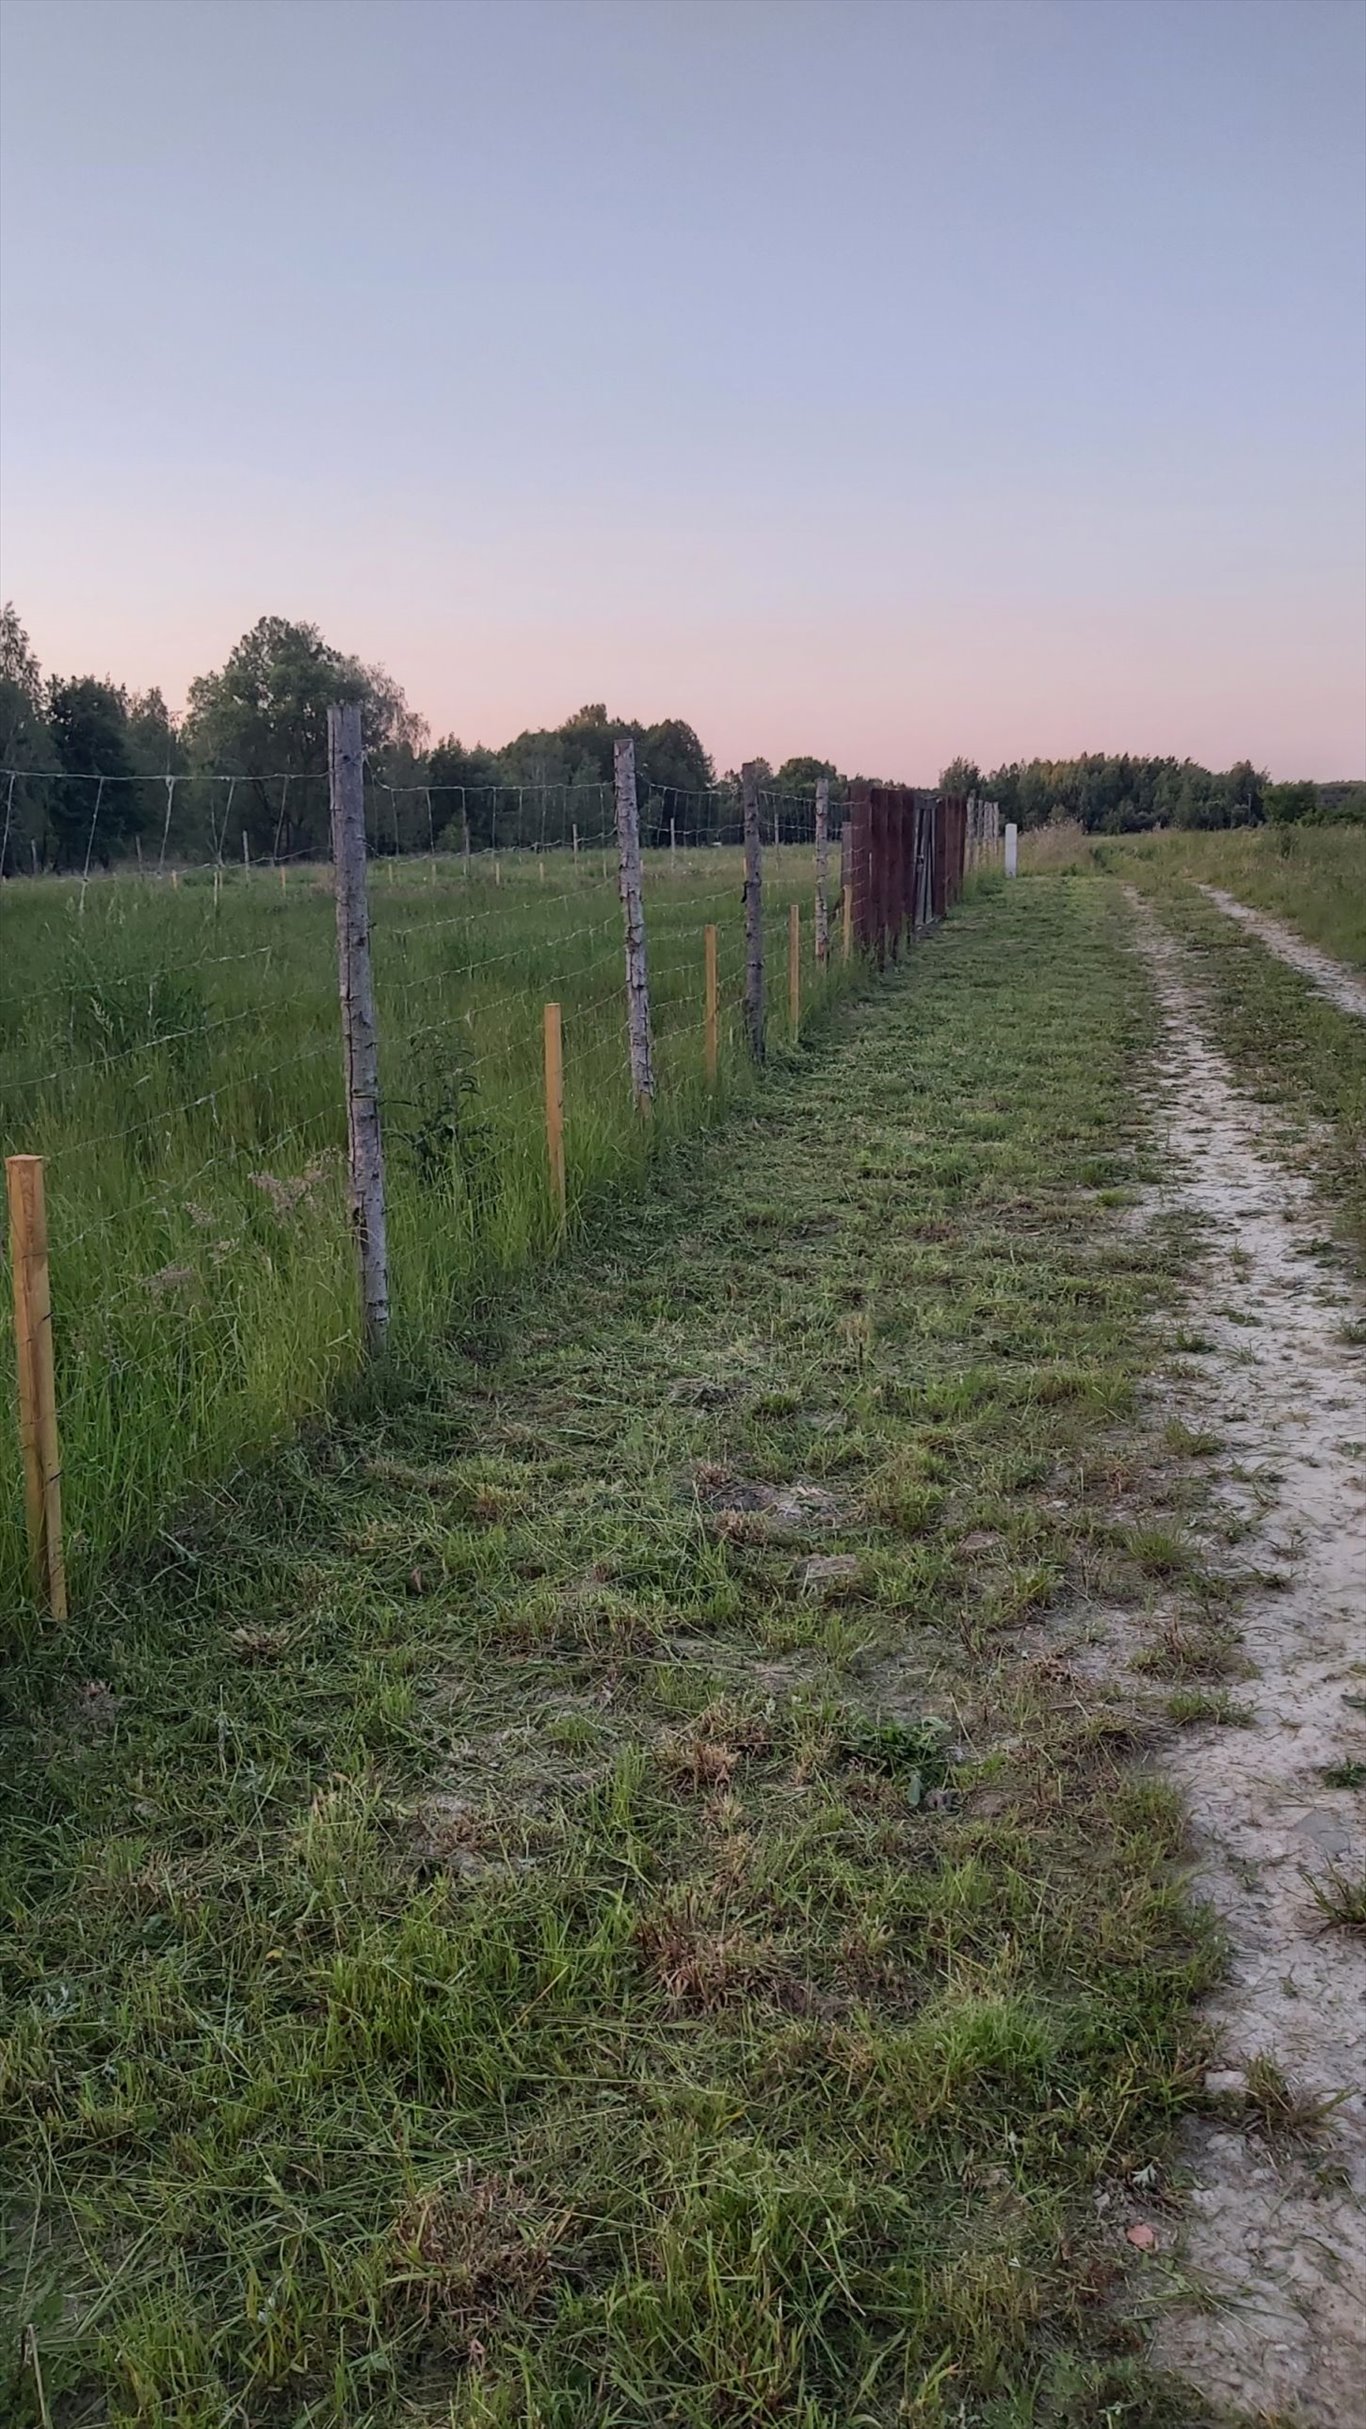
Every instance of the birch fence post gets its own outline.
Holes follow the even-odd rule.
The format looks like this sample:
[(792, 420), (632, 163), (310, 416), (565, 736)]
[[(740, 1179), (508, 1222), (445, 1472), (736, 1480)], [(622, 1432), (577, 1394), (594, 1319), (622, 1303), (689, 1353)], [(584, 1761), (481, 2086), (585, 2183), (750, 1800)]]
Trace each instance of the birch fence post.
[(762, 844), (759, 819), (759, 792), (757, 764), (749, 761), (741, 768), (744, 841), (744, 913), (746, 956), (744, 998), (745, 1023), (751, 1055), (756, 1063), (763, 1064), (765, 1051), (764, 980), (762, 898)]
[(801, 916), (799, 903), (794, 900), (789, 907), (788, 970), (789, 1024), (791, 1038), (795, 1041), (799, 1035), (800, 1023), (801, 961)]
[(390, 1319), (383, 1159), (378, 1078), (378, 1052), (368, 909), (362, 735), (359, 703), (330, 705), (328, 715), (330, 809), (338, 942), (338, 971), (347, 1108), (349, 1213), (358, 1255), (364, 1341), (370, 1351), (382, 1346)]
[(706, 1076), (709, 1084), (715, 1085), (718, 1068), (718, 933), (716, 925), (710, 924), (704, 928), (704, 1044)]
[(823, 776), (817, 779), (815, 802), (815, 858), (816, 878), (815, 901), (815, 956), (818, 969), (823, 972), (828, 962), (829, 950), (828, 872), (829, 868), (829, 779)]
[(544, 1058), (547, 1147), (551, 1191), (558, 1221), (563, 1226), (567, 1207), (566, 1165), (565, 1161), (563, 1055), (561, 1005), (557, 1002), (548, 1002), (544, 1009)]
[(637, 1109), (643, 1116), (652, 1112), (655, 1090), (637, 797), (633, 738), (620, 737), (614, 745), (614, 785), (619, 861), (619, 885), (624, 914), (629, 1056), (632, 1087)]
[(57, 1424), (43, 1159), (30, 1154), (6, 1158), (20, 1430), (24, 1474), (26, 1523), (31, 1577), (36, 1600), (45, 1601), (54, 1620), (62, 1623), (68, 1614), (62, 1539), (60, 1450)]

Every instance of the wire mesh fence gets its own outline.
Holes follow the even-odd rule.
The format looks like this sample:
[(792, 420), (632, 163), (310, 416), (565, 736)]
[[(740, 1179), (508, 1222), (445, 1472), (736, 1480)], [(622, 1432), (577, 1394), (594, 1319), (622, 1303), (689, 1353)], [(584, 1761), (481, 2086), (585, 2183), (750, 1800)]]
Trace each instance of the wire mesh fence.
[[(363, 1350), (338, 999), (337, 874), (311, 789), (327, 780), (193, 779), (213, 805), (210, 851), (195, 861), (174, 850), (177, 808), (169, 785), (159, 833), (100, 830), (110, 788), (91, 776), (85, 846), (68, 866), (3, 886), (0, 1125), (5, 1155), (43, 1159), (67, 1568), (78, 1595), (123, 1546), (164, 1526), (188, 1491), (255, 1453), (324, 1401)], [(398, 788), (366, 782), (364, 819), (395, 1344), (448, 1332), (477, 1296), (555, 1244), (671, 1137), (714, 1118), (753, 1078), (745, 1026), (744, 800), (733, 786), (690, 795), (653, 789), (644, 770), (635, 785), (654, 1078), (647, 1119), (633, 1100), (617, 809), (612, 786)], [(768, 965), (760, 1043), (775, 1048), (869, 967), (842, 907), (842, 802), (821, 819), (828, 868), (826, 951), (816, 958), (817, 801), (756, 788)], [(8, 1601), (25, 1590), (24, 1457), (18, 1430), (0, 1427), (0, 1590)], [(562, 1046), (563, 1196), (547, 1124), (547, 1004), (558, 1005)], [(0, 1361), (13, 1374), (16, 1344), (8, 1302), (0, 1319)]]

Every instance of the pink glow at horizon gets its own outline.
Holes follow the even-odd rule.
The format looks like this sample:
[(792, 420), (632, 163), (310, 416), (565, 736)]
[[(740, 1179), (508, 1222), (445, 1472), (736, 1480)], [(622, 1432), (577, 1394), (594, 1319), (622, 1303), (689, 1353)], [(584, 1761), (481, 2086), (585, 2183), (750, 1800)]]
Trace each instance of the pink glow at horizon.
[[(1124, 749), (1331, 779), (1366, 769), (1366, 579), (1362, 559), (1362, 20), (1332, 0), (1091, 0), (863, 5), (504, 0), (504, 6), (133, 0), (10, 1), (6, 47), (4, 595), (12, 595), (45, 668), (160, 686), (172, 705), (265, 612), (314, 620), (337, 646), (386, 665), (433, 730), (492, 745), (600, 699), (617, 715), (687, 718), (722, 767), (810, 751), (860, 771), (924, 783), (959, 751), (980, 762)], [(328, 134), (338, 96), (365, 134), (338, 150)]]

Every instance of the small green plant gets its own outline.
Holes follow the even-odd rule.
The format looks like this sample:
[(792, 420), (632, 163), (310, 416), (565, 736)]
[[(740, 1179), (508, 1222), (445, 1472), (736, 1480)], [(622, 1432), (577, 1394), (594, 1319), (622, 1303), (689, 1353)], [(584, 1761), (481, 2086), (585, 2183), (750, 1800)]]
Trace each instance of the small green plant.
[(1328, 1864), (1320, 1874), (1303, 1873), (1303, 1877), (1317, 1907), (1324, 1918), (1325, 1926), (1344, 1930), (1356, 1936), (1366, 1936), (1366, 1874), (1351, 1876), (1335, 1864)]
[(1166, 1708), (1168, 1716), (1177, 1726), (1212, 1725), (1242, 1727), (1255, 1725), (1256, 1713), (1248, 1707), (1235, 1701), (1226, 1691), (1194, 1688), (1176, 1689), (1168, 1698)]
[(1265, 2053), (1252, 2057), (1247, 2068), (1247, 2105), (1268, 2136), (1311, 2141), (1321, 2130), (1335, 2103), (1296, 2093), (1278, 2062)]

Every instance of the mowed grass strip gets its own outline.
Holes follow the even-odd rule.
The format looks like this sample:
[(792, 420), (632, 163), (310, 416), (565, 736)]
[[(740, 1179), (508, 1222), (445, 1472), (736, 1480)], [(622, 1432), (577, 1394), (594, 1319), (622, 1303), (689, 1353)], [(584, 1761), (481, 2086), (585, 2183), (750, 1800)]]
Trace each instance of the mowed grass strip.
[(1138, 1077), (1152, 1022), (1114, 889), (1065, 881), (981, 889), (871, 1002), (836, 1014), (834, 1033), (525, 1296), (489, 1300), (433, 1358), (424, 1390), (356, 1414), (182, 1528), (155, 1569), (126, 1577), (6, 1684), (4, 1835), (7, 2415), (20, 2423), (590, 2429), (1196, 2421), (1200, 2413), (1145, 2373), (1125, 2291), (1125, 2219), (1160, 2204), (1172, 2127), (1203, 2071), (1192, 2007), (1213, 1958), (1174, 1880), (1181, 1816), (1136, 1758), (1131, 1716), (1059, 1656), (1094, 1602), (1151, 1594), (1133, 1536), (1169, 1490), (1134, 1399), (1179, 1245), (1115, 1227), (1144, 1151)]

